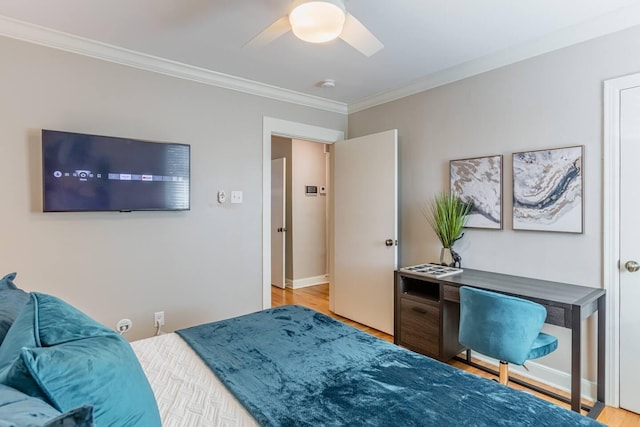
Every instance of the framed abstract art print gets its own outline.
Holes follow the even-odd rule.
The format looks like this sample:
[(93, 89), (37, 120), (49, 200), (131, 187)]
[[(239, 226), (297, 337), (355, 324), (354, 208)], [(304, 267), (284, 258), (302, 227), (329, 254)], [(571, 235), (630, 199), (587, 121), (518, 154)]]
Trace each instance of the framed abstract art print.
[(450, 160), (450, 193), (459, 196), (463, 201), (472, 204), (466, 227), (475, 228), (502, 229), (502, 173), (503, 155), (498, 155), (456, 160)]
[(576, 233), (583, 233), (583, 145), (571, 147), (513, 153), (513, 230), (531, 230)]

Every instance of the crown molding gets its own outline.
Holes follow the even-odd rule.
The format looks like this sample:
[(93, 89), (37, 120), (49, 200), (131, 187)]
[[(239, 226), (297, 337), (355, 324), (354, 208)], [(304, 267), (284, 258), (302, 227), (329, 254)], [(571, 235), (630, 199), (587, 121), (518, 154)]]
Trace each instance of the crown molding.
[(556, 50), (629, 28), (640, 24), (640, 5), (633, 5), (610, 13), (580, 24), (558, 31), (547, 36), (433, 73), (408, 85), (396, 89), (370, 96), (350, 104), (330, 100), (254, 81), (137, 52), (29, 23), (0, 15), (0, 35), (40, 45), (157, 73), (276, 100), (345, 115), (354, 113), (499, 68)]
[(348, 111), (347, 104), (309, 95), (250, 80), (145, 54), (40, 26), (0, 15), (0, 35), (52, 48), (74, 53), (140, 69), (222, 88), (327, 111), (346, 115)]
[(594, 19), (553, 33), (541, 38), (502, 50), (496, 53), (473, 60), (436, 72), (403, 87), (364, 98), (354, 103), (349, 104), (349, 114), (354, 113), (457, 81), (553, 51), (636, 26), (640, 24), (640, 5), (634, 5), (606, 14)]

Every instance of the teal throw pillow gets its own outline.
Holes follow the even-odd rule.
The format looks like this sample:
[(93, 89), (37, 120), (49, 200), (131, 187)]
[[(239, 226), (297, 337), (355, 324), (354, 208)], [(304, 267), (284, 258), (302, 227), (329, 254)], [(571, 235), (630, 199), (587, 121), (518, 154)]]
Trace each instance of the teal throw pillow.
[(13, 281), (16, 277), (18, 273), (14, 272), (6, 275), (1, 279), (0, 280), (0, 291), (5, 290), (14, 290), (18, 289)]
[(93, 409), (89, 406), (80, 407), (63, 414), (41, 400), (40, 399), (28, 396), (14, 389), (0, 384), (0, 427), (94, 427), (93, 420)]
[(22, 290), (17, 288), (13, 281), (16, 276), (16, 272), (5, 275), (0, 281), (0, 344), (2, 343), (9, 329), (20, 312), (28, 300), (28, 294)]
[(38, 345), (36, 341), (36, 306), (34, 297), (31, 294), (28, 301), (9, 329), (0, 347), (0, 383), (2, 383), (3, 372), (8, 367), (13, 364), (23, 347), (34, 347)]
[(83, 406), (70, 411), (69, 411), (47, 422), (43, 427), (95, 427), (93, 420), (93, 408), (90, 406)]
[(17, 354), (0, 373), (0, 382), (30, 395), (39, 397), (47, 401), (60, 411), (68, 411), (83, 405), (93, 406), (95, 424), (101, 427), (112, 426), (160, 427), (161, 423), (153, 392), (139, 363), (129, 343), (118, 334), (93, 320), (60, 299), (40, 293), (32, 293), (31, 299), (10, 330), (4, 343), (0, 348), (0, 358), (11, 359), (10, 353), (16, 353), (14, 349), (8, 350), (4, 348), (7, 340), (16, 343), (22, 340), (23, 344), (18, 349)]
[(48, 347), (22, 349), (21, 356), (10, 368), (5, 380), (7, 385), (31, 394), (39, 389), (53, 406), (62, 411), (67, 411), (82, 405), (91, 405), (94, 409), (94, 418), (97, 426), (121, 426), (160, 427), (161, 423), (153, 392), (128, 342), (117, 334), (110, 336), (92, 337)]
[(114, 331), (97, 322), (70, 305), (55, 296), (34, 292), (28, 295), (28, 301), (9, 330), (2, 345), (0, 345), (0, 382), (2, 382), (2, 371), (12, 364), (19, 355), (22, 347), (46, 347), (94, 336), (105, 336), (114, 335)]
[(29, 396), (19, 391), (4, 385), (0, 384), (0, 427), (9, 426), (43, 426), (46, 422), (59, 416), (60, 412), (40, 399)]

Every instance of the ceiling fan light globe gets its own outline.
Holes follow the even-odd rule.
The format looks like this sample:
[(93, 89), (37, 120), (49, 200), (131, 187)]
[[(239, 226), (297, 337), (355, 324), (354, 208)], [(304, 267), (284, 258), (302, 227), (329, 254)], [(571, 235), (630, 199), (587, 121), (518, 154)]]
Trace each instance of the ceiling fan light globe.
[(346, 17), (344, 6), (339, 2), (323, 0), (304, 2), (299, 4), (293, 9), (289, 15), (290, 24), (294, 35), (304, 41), (315, 43), (323, 43), (337, 38), (341, 33), (343, 29)]

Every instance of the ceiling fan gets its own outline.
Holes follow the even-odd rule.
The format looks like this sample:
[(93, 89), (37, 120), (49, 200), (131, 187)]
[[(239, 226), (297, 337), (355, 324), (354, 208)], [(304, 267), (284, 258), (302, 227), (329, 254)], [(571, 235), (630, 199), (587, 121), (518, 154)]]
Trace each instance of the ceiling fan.
[(345, 0), (297, 0), (292, 3), (289, 13), (276, 21), (246, 44), (245, 47), (259, 47), (268, 44), (291, 30), (299, 39), (313, 43), (323, 43), (339, 37), (344, 41), (368, 57), (374, 54), (385, 46), (358, 20), (346, 11)]

